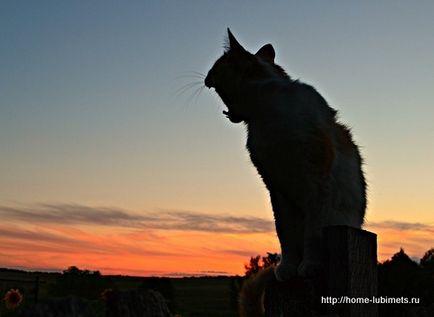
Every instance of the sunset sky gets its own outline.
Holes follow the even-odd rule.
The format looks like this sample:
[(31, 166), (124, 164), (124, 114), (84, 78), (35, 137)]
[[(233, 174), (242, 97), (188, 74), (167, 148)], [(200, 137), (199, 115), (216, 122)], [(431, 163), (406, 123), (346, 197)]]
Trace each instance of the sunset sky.
[(241, 274), (249, 256), (279, 251), (268, 194), (250, 161), (245, 148), (244, 126), (231, 124), (221, 113), (224, 107), (215, 93), (205, 88), (198, 73), (205, 74), (222, 52), (228, 26), (248, 51), (256, 52), (263, 44), (272, 43), (276, 51), (276, 60), (291, 76), (313, 85), (340, 114), (340, 120), (349, 125), (365, 159), (364, 167), (369, 185), (366, 229), (378, 233), (379, 260), (385, 260), (402, 247), (416, 260), (434, 244), (434, 1), (384, 1), (158, 1), (1, 1), (0, 7), (0, 267), (51, 270), (61, 270), (72, 265), (109, 274), (148, 275)]

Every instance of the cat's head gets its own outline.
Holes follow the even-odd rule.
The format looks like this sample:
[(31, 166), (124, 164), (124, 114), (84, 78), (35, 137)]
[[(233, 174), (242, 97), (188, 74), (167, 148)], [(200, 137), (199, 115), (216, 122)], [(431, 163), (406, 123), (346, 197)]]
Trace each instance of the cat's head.
[(231, 122), (238, 123), (242, 121), (247, 121), (253, 112), (252, 105), (245, 102), (248, 91), (244, 89), (248, 83), (273, 78), (289, 78), (280, 66), (274, 64), (275, 52), (271, 44), (264, 45), (256, 54), (252, 54), (243, 48), (228, 28), (228, 44), (224, 53), (215, 63), (208, 73), (205, 79), (205, 85), (209, 88), (214, 88), (229, 110), (222, 112), (229, 118)]

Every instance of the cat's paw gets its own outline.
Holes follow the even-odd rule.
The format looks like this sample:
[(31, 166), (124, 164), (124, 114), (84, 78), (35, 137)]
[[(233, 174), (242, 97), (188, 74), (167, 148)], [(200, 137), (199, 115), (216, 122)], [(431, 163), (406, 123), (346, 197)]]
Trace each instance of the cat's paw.
[(311, 261), (307, 261), (303, 260), (298, 267), (297, 272), (298, 275), (304, 277), (314, 277), (320, 275), (324, 268), (323, 267), (323, 263), (319, 262)]
[(289, 263), (281, 262), (274, 268), (274, 272), (275, 276), (278, 281), (286, 281), (297, 275), (297, 265)]

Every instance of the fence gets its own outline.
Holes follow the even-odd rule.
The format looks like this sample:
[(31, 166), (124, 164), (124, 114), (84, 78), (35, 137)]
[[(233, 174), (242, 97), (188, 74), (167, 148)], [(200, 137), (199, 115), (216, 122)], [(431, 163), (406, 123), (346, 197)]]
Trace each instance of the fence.
[(0, 288), (1, 294), (3, 294), (12, 288), (17, 288), (23, 290), (28, 294), (32, 294), (34, 298), (34, 302), (36, 303), (38, 302), (40, 285), (41, 283), (45, 283), (40, 281), (39, 276), (38, 276), (34, 279), (18, 279), (0, 278)]
[(295, 278), (290, 281), (282, 283), (277, 282), (267, 287), (264, 298), (265, 312), (265, 317), (296, 317), (330, 316), (349, 317), (378, 317), (378, 306), (374, 303), (361, 303), (360, 300), (371, 299), (377, 295), (377, 250), (376, 235), (370, 232), (345, 226), (331, 226), (324, 229), (323, 234), (323, 244), (322, 249), (324, 253), (325, 264), (323, 272), (320, 276), (312, 279), (302, 278)]

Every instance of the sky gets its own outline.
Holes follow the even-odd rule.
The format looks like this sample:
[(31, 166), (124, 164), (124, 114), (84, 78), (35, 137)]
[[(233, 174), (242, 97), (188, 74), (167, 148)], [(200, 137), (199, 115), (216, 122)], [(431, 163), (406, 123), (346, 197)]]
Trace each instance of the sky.
[(276, 60), (291, 76), (314, 86), (339, 113), (340, 121), (349, 125), (365, 160), (364, 168), (369, 185), (366, 229), (378, 234), (379, 260), (386, 260), (401, 247), (416, 260), (434, 244), (434, 26), (432, 1), (303, 1), (158, 1), (42, 1), (0, 1), (0, 185), (0, 267), (52, 270), (62, 270), (72, 265), (109, 274), (147, 275), (241, 274), (250, 256), (279, 251), (268, 193), (250, 162), (245, 147), (245, 128), (231, 123), (221, 113), (224, 108), (218, 97), (203, 86), (203, 76), (222, 53), (228, 26), (244, 47), (254, 53), (265, 43), (272, 43), (276, 51)]

